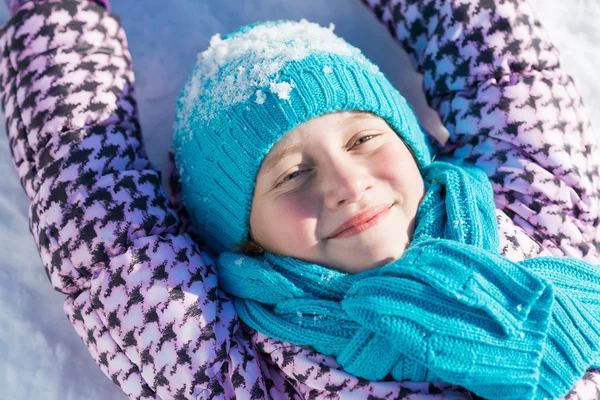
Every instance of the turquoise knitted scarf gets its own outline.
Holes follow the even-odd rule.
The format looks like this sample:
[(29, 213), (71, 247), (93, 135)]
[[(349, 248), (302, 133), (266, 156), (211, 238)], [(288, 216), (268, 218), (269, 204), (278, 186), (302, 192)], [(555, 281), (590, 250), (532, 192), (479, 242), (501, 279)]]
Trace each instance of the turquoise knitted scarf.
[(338, 363), (351, 374), (369, 380), (444, 381), (460, 385), (485, 398), (522, 399), (556, 398), (565, 395), (600, 355), (600, 276), (595, 268), (581, 261), (546, 257), (515, 263), (499, 255), (499, 239), (491, 183), (480, 169), (436, 161), (422, 170), (427, 191), (417, 213), (416, 229), (411, 244), (401, 258), (383, 267), (355, 274), (347, 274), (323, 266), (269, 253), (255, 258), (226, 252), (219, 257), (219, 281), (223, 289), (234, 296), (236, 309), (241, 319), (253, 329), (278, 340), (311, 347), (322, 353), (335, 356)]

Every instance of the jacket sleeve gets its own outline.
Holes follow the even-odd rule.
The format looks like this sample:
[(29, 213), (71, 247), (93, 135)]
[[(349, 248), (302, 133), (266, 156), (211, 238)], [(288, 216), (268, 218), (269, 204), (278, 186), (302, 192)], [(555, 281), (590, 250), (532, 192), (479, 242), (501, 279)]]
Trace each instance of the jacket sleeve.
[(580, 258), (597, 263), (600, 256), (600, 236), (598, 207), (600, 195), (599, 159), (592, 131), (573, 81), (560, 67), (558, 55), (526, 1), (518, 0), (437, 0), (407, 1), (363, 0), (406, 50), (414, 67), (424, 75), (424, 89), (429, 105), (437, 111), (450, 136), (441, 153), (476, 165), (486, 171), (493, 185), (497, 207), (510, 216), (514, 222), (556, 255)]
[(0, 31), (0, 94), (13, 160), (23, 187), (31, 201), (29, 213), (31, 231), (37, 244), (43, 265), (54, 288), (68, 296), (63, 308), (75, 329), (104, 373), (132, 398), (192, 398), (215, 391), (211, 388), (227, 361), (231, 337), (239, 325), (230, 299), (218, 289), (215, 269), (210, 258), (198, 248), (188, 234), (180, 234), (180, 222), (160, 184), (160, 175), (147, 159), (142, 141), (133, 86), (134, 80), (125, 34), (116, 17), (93, 2), (66, 0), (24, 4)]

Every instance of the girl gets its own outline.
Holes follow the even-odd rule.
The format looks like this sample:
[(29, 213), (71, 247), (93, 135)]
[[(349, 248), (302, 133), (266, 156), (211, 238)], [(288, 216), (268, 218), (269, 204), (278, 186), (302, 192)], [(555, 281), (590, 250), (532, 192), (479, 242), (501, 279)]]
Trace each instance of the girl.
[[(353, 277), (377, 278), (378, 271), (399, 272), (391, 268), (397, 260), (421, 258), (405, 246), (410, 241), (414, 248), (435, 258), (440, 254), (427, 239), (438, 231), (420, 231), (415, 203), (438, 206), (443, 187), (426, 176), (445, 178), (453, 164), (441, 173), (430, 166), (429, 152), (410, 111), (374, 70), (365, 82), (383, 86), (366, 113), (320, 109), (316, 119), (286, 119), (290, 135), (264, 117), (256, 120), (280, 137), (268, 136), (256, 142), (267, 147), (255, 159), (256, 177), (243, 176), (251, 171), (227, 169), (236, 184), (253, 187), (235, 198), (252, 205), (235, 218), (236, 209), (223, 197), (211, 202), (222, 209), (203, 232), (190, 182), (218, 172), (188, 160), (183, 145), (190, 147), (188, 156), (211, 146), (203, 124), (189, 124), (212, 110), (197, 107), (198, 89), (210, 94), (210, 87), (195, 86), (193, 76), (182, 98), (178, 126), (177, 158), (182, 162), (185, 205), (206, 249), (220, 254), (251, 232), (253, 241), (265, 248), (257, 258), (222, 255), (218, 265), (186, 235), (143, 151), (132, 91), (133, 77), (122, 31), (114, 18), (93, 2), (26, 2), (3, 30), (2, 100), (14, 160), (31, 205), (31, 229), (53, 286), (68, 295), (64, 310), (103, 371), (132, 398), (394, 398), (416, 393), (460, 398), (471, 395), (455, 385), (438, 383), (396, 382), (406, 370), (437, 381), (443, 376), (486, 396), (520, 398), (563, 396), (588, 367), (597, 361), (595, 296), (599, 293), (595, 269), (574, 260), (538, 259), (568, 268), (551, 270), (533, 256), (561, 255), (598, 263), (596, 150), (571, 81), (559, 71), (556, 55), (525, 4), (473, 2), (370, 4), (399, 37), (425, 79), (428, 100), (438, 109), (452, 136), (442, 152), (445, 159), (465, 160), (482, 168), (491, 177), (501, 257), (483, 253), (478, 277), (489, 282), (491, 293), (478, 316), (516, 317), (502, 332), (540, 345), (529, 356), (537, 368), (506, 376), (520, 392), (469, 380), (469, 374), (452, 374), (457, 366), (470, 364), (451, 352), (450, 369), (437, 362), (434, 352), (422, 360), (406, 346), (385, 371), (373, 365), (373, 353), (385, 358), (387, 349), (371, 341), (354, 364), (330, 355), (340, 356), (323, 341), (316, 345), (332, 354), (277, 340), (247, 325), (256, 323), (266, 330), (272, 327), (255, 314), (269, 304), (250, 281), (248, 285), (235, 285), (239, 275), (249, 280), (254, 276), (280, 280), (268, 286), (275, 302), (289, 307), (271, 320), (275, 332), (283, 321), (300, 328), (309, 320), (287, 299), (290, 282), (307, 283), (286, 273), (286, 262), (324, 273), (323, 289), (334, 290), (328, 278), (342, 286), (352, 284)], [(286, 185), (301, 177), (306, 186), (315, 178), (304, 174), (325, 171), (318, 175), (329, 206), (342, 212), (325, 214), (318, 236), (338, 243), (308, 256), (315, 225), (281, 233), (264, 222), (269, 210), (289, 210), (293, 197), (268, 196), (283, 176)], [(455, 281), (447, 271), (463, 272), (471, 263), (449, 263), (413, 280), (451, 305)], [(277, 81), (245, 104), (258, 110), (287, 102), (307, 81)], [(311, 309), (312, 329), (328, 322), (356, 331), (356, 321), (341, 321), (339, 313)], [(395, 228), (399, 246), (385, 242), (371, 254), (350, 253), (355, 245), (368, 248)], [(358, 162), (348, 162), (339, 151), (339, 140), (373, 132), (344, 143), (351, 143), (355, 152), (366, 151)], [(357, 149), (379, 143), (379, 158), (391, 163), (390, 173), (369, 162), (368, 150)], [(344, 60), (361, 71), (370, 71), (368, 62), (358, 55)], [(486, 182), (476, 170), (466, 166), (466, 182)], [(479, 241), (475, 229), (458, 225), (471, 244)], [(451, 316), (446, 322), (472, 327), (474, 319)], [(480, 223), (489, 228), (489, 203), (482, 203)], [(283, 247), (290, 242), (306, 245), (298, 255)], [(350, 374), (385, 374), (372, 382)], [(319, 65), (323, 74), (339, 74), (334, 65)], [(538, 290), (531, 297), (510, 297), (530, 292), (517, 290), (521, 286)], [(324, 128), (331, 133), (324, 143), (313, 135)], [(217, 286), (217, 267), (222, 285), (237, 296), (233, 299)], [(477, 249), (448, 248), (466, 256)], [(410, 170), (408, 182), (392, 172)], [(495, 309), (489, 300), (508, 298)], [(354, 168), (360, 179), (351, 178), (346, 168)], [(493, 240), (480, 244), (491, 253)], [(300, 155), (313, 163), (291, 159)], [(227, 223), (233, 228), (211, 230)], [(366, 229), (366, 221), (380, 219)]]

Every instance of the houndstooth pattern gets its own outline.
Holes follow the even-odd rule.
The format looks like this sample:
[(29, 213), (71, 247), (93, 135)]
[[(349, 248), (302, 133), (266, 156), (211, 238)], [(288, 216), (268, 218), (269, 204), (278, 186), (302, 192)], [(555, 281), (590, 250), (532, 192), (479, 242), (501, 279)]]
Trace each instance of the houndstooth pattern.
[(597, 263), (600, 249), (600, 235), (598, 215), (599, 184), (596, 143), (573, 80), (560, 69), (558, 54), (525, 1), (509, 0), (431, 0), (417, 1), (363, 0), (399, 41), (408, 53), (414, 67), (424, 75), (424, 90), (429, 103), (438, 112), (451, 137), (444, 150), (445, 154), (474, 164), (485, 170), (493, 183), (497, 207), (511, 217), (517, 226), (521, 227), (555, 255), (574, 257)]
[[(160, 186), (160, 176), (144, 152), (133, 87), (134, 79), (125, 35), (116, 18), (91, 2), (67, 0), (24, 4), (0, 34), (0, 93), (13, 161), (30, 202), (30, 226), (52, 286), (67, 295), (64, 311), (102, 371), (132, 399), (244, 399), (323, 399), (470, 398), (474, 396), (451, 384), (418, 382), (369, 382), (347, 374), (333, 359), (306, 348), (279, 342), (253, 331), (237, 318), (229, 297), (218, 289), (215, 265), (192, 232), (178, 190), (176, 167), (171, 170), (171, 201)], [(528, 8), (520, 2), (504, 0), (458, 1), (368, 1), (369, 5), (408, 51), (416, 68), (425, 74), (425, 89), (431, 105), (437, 108), (452, 137), (444, 153), (476, 164), (486, 170), (494, 183), (503, 255), (515, 260), (546, 254), (577, 256), (598, 264), (598, 164), (594, 162), (595, 145), (580, 100), (570, 79), (559, 68), (557, 55)], [(599, 375), (591, 369), (568, 398), (596, 399), (600, 382)]]
[[(5, 0), (5, 3), (10, 11), (12, 15), (16, 14), (22, 6), (29, 2), (40, 2), (57, 1), (55, 0)], [(102, 6), (107, 9), (110, 9), (110, 5), (109, 0), (91, 0)]]

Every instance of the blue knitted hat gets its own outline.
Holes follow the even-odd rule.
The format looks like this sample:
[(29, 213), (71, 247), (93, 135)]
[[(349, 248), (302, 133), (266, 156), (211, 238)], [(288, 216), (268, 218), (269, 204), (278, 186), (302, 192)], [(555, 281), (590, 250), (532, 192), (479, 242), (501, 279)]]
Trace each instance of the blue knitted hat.
[(257, 175), (262, 161), (276, 142), (290, 130), (309, 119), (331, 112), (357, 110), (370, 112), (383, 118), (399, 135), (412, 150), (420, 168), (431, 163), (431, 150), (413, 112), (407, 102), (379, 70), (357, 49), (335, 35), (331, 25), (328, 29), (303, 20), (299, 22), (283, 21), (262, 23), (246, 26), (222, 38), (216, 34), (211, 40), (209, 48), (198, 56), (197, 64), (183, 89), (177, 105), (174, 138), (176, 161), (181, 176), (182, 196), (195, 230), (205, 241), (208, 248), (216, 253), (234, 250), (236, 244), (247, 241), (252, 198)]

